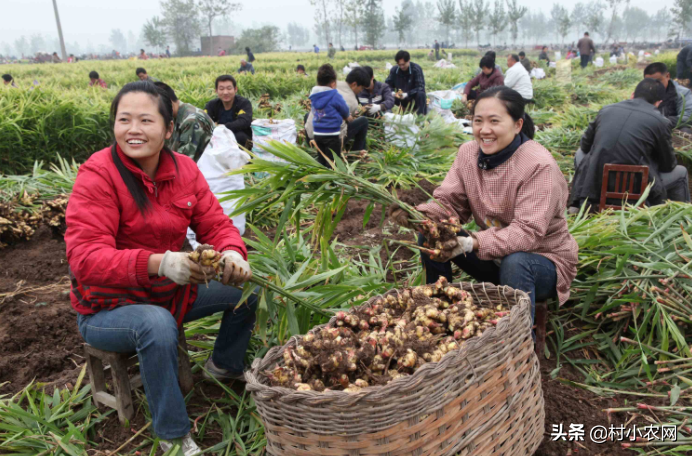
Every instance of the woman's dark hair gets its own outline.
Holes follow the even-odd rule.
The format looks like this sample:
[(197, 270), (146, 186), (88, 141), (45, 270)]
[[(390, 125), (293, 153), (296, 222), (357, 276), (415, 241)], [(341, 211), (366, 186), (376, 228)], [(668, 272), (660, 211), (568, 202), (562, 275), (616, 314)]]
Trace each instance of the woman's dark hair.
[(141, 74), (147, 74), (146, 70), (144, 68), (140, 67), (139, 67), (137, 68), (136, 69), (136, 74), (137, 76)]
[(471, 115), (475, 115), (475, 108), (481, 100), (488, 98), (496, 98), (504, 105), (508, 113), (515, 122), (523, 118), (523, 124), (521, 132), (525, 134), (530, 139), (534, 139), (535, 129), (533, 120), (525, 110), (525, 100), (518, 92), (505, 86), (496, 86), (488, 89), (481, 93), (477, 98)]
[(9, 74), (4, 74), (1, 76), (3, 80), (9, 83), (13, 81), (13, 77)]
[(487, 51), (485, 55), (491, 57), (494, 62), (496, 59), (496, 52), (494, 51)]
[[(119, 104), (124, 95), (131, 93), (146, 93), (158, 102), (158, 110), (164, 120), (164, 124), (167, 128), (173, 120), (172, 104), (170, 99), (157, 87), (152, 83), (148, 81), (137, 81), (126, 84), (121, 89), (112, 102), (110, 111), (112, 124), (115, 123)], [(125, 165), (118, 154), (116, 148), (117, 144), (115, 141), (111, 148), (111, 154), (116, 167), (128, 190), (135, 202), (141, 214), (144, 215), (150, 210), (151, 204), (145, 191), (140, 182)], [(178, 166), (173, 152), (164, 144), (162, 151), (170, 155), (173, 160), (177, 171)]]
[(89, 74), (89, 78), (92, 79), (99, 79), (99, 75), (98, 72), (94, 71), (91, 71)]
[(299, 64), (298, 66), (297, 64), (296, 71), (303, 70), (301, 71), (306, 72), (305, 66), (301, 64)]
[(495, 59), (489, 55), (485, 55), (480, 61), (479, 66), (481, 68), (495, 69)]
[(357, 86), (364, 87), (369, 87), (371, 81), (371, 77), (367, 72), (367, 71), (360, 67), (357, 67), (350, 71), (346, 77), (346, 81), (349, 85), (355, 82)]
[(371, 66), (363, 66), (360, 68), (364, 69), (367, 73), (370, 79), (372, 79), (374, 76), (374, 72)]
[(250, 52), (251, 52), (249, 47), (247, 47), (246, 46), (245, 51), (249, 53)]

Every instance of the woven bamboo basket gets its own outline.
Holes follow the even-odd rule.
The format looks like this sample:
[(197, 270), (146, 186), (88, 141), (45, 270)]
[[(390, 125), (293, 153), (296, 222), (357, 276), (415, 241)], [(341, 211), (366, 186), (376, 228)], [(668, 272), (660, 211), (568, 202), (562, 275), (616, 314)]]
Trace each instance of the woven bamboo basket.
[[(533, 454), (543, 438), (544, 422), (544, 405), (538, 359), (534, 352), (531, 331), (530, 301), (526, 293), (502, 286), (463, 283), (454, 285), (471, 293), (480, 306), (494, 306), (503, 303), (511, 307), (510, 315), (501, 318), (496, 327), (486, 330), (482, 336), (467, 340), (459, 349), (449, 353), (439, 362), (425, 364), (411, 376), (395, 380), (383, 386), (368, 387), (357, 393), (301, 391), (269, 386), (261, 373), (281, 364), (284, 347), (295, 347), (301, 336), (291, 338), (285, 346), (272, 348), (263, 359), (254, 362), (251, 370), (246, 373), (247, 389), (251, 392), (266, 430), (267, 454), (274, 456), (400, 456), (495, 455), (517, 456)], [(383, 296), (397, 292), (393, 290)]]

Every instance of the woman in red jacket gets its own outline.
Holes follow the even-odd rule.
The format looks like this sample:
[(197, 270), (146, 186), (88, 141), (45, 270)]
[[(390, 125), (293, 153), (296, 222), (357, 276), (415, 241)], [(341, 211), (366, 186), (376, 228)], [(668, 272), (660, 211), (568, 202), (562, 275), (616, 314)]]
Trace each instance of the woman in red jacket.
[[(190, 436), (190, 425), (177, 377), (177, 334), (181, 323), (224, 311), (213, 353), (205, 365), (205, 375), (223, 379), (242, 379), (244, 357), (255, 321), (255, 298), (234, 311), (242, 291), (227, 284), (239, 285), (252, 278), (244, 242), (230, 219), (226, 216), (194, 162), (186, 156), (172, 152), (163, 145), (174, 129), (171, 101), (151, 83), (138, 81), (125, 85), (111, 104), (115, 144), (95, 153), (80, 168), (66, 212), (67, 231), (65, 237), (71, 277), (71, 303), (77, 313), (79, 330), (86, 342), (99, 349), (117, 352), (137, 352), (144, 387), (152, 417), (154, 431), (162, 439), (161, 448), (167, 451), (177, 439), (187, 455), (200, 451)], [(189, 261), (186, 253), (180, 252), (189, 226), (195, 231), (202, 242), (214, 245), (222, 255), (222, 283), (212, 281), (206, 286), (197, 287), (213, 274)]]

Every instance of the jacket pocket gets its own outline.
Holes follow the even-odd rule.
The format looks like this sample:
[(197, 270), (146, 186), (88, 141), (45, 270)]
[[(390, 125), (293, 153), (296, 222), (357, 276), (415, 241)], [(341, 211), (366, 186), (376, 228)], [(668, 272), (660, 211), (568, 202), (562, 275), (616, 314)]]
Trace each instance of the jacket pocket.
[(173, 206), (183, 210), (191, 210), (195, 207), (197, 203), (197, 199), (195, 195), (190, 195), (185, 197), (178, 199), (172, 202)]

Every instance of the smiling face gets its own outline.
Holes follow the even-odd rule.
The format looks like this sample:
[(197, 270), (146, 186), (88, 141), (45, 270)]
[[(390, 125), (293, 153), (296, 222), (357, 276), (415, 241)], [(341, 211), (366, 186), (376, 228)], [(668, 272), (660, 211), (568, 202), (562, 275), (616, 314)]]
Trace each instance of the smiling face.
[(523, 119), (514, 121), (501, 101), (495, 98), (485, 98), (476, 103), (473, 120), (473, 134), (483, 153), (491, 155), (501, 151), (509, 145), (520, 131), (523, 125)]
[(217, 95), (222, 101), (227, 103), (233, 101), (237, 91), (235, 87), (231, 81), (219, 81), (216, 91)]
[(125, 95), (120, 100), (115, 118), (114, 135), (117, 143), (125, 155), (141, 163), (153, 159), (157, 160), (166, 140), (172, 135), (173, 123), (166, 127), (163, 116), (159, 113), (158, 100), (148, 94), (141, 92), (133, 92)]

